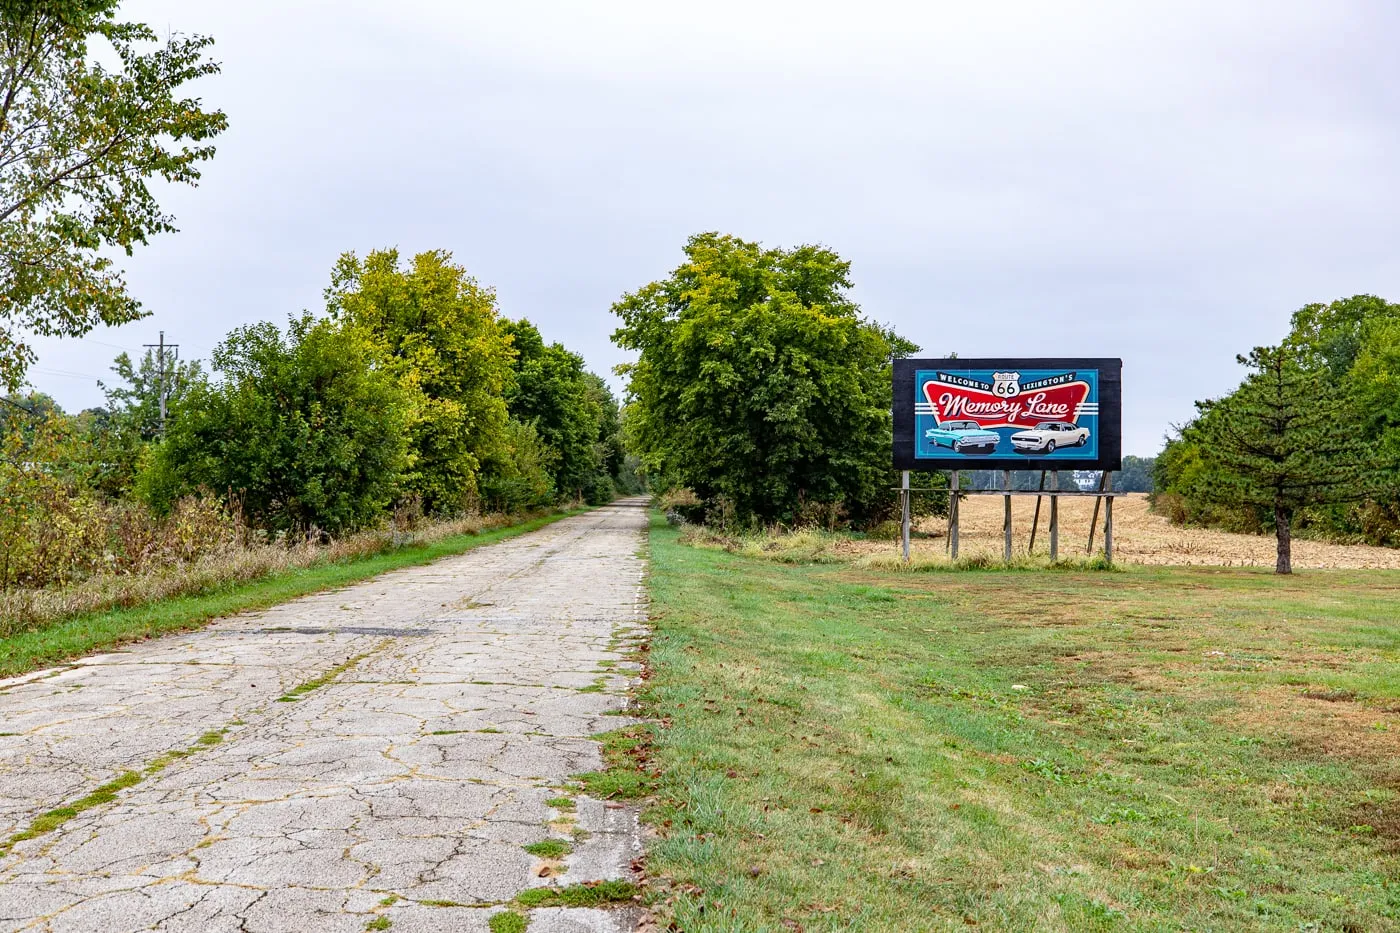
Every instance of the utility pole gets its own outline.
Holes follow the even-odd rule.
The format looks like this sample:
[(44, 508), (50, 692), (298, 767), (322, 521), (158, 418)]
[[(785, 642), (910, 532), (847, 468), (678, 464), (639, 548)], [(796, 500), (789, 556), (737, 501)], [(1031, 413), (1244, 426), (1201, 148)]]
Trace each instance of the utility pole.
[(157, 388), (160, 422), (160, 435), (164, 435), (166, 426), (168, 390), (167, 381), (166, 352), (167, 348), (173, 350), (172, 364), (178, 360), (178, 344), (166, 344), (164, 338), (164, 330), (159, 332), (159, 344), (143, 344), (145, 348), (157, 349), (158, 384)]

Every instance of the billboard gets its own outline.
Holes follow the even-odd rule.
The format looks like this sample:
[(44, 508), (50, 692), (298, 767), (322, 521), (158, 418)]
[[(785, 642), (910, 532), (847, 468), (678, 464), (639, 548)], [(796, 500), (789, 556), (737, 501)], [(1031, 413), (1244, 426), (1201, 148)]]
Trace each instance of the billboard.
[(1047, 359), (1003, 358), (999, 359), (907, 359), (894, 362), (894, 464), (897, 469), (926, 470), (981, 469), (1070, 470), (1077, 469), (1116, 470), (1121, 469), (1121, 359)]

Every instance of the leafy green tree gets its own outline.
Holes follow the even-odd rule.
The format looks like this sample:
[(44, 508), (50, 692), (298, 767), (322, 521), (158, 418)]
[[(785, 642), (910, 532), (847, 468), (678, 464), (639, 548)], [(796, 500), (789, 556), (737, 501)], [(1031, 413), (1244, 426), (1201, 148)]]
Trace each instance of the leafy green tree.
[[(172, 216), (162, 211), (147, 183), (154, 177), (193, 185), (199, 178), (198, 163), (214, 156), (210, 140), (227, 127), (223, 112), (201, 110), (200, 100), (178, 96), (183, 84), (217, 72), (218, 65), (204, 57), (211, 38), (175, 36), (151, 49), (158, 37), (148, 26), (115, 21), (118, 0), (0, 0), (0, 385), (17, 388), (34, 356), (24, 334), (81, 335), (100, 323), (115, 325), (138, 318), (142, 313), (110, 256), (113, 248), (129, 253), (153, 234), (175, 230)], [(120, 66), (108, 69), (94, 54), (102, 45), (114, 51)]]
[(612, 308), (622, 321), (613, 341), (640, 354), (635, 363), (619, 368), (628, 378), (627, 431), (648, 472), (694, 491), (705, 500), (723, 499), (740, 521), (799, 521), (810, 506), (841, 507), (857, 522), (880, 517), (892, 504), (890, 381), (892, 359), (918, 348), (865, 318), (849, 296), (850, 265), (826, 248), (769, 249), (729, 236), (707, 233), (692, 237), (685, 246), (686, 261), (669, 276), (625, 296)]
[(331, 314), (381, 346), (393, 372), (405, 389), (418, 396), (411, 434), (416, 463), (406, 485), (407, 492), (421, 497), (424, 508), (431, 513), (451, 513), (472, 506), (479, 496), (479, 472), (506, 439), (507, 407), (503, 395), (509, 381), (514, 351), (497, 315), (494, 292), (477, 284), (444, 250), (417, 254), (407, 269), (401, 268), (397, 249), (372, 251), (362, 260), (348, 252), (337, 262), (326, 297)]
[(336, 533), (373, 523), (399, 494), (410, 463), (409, 430), (413, 415), (413, 399), (388, 367), (379, 347), (357, 330), (306, 315), (291, 320), (286, 334), (268, 322), (234, 330), (215, 351), (212, 364), (223, 380), (216, 384), (197, 382), (175, 404), (165, 438), (156, 448), (154, 463), (142, 480), (146, 497), (159, 508), (168, 509), (178, 496), (204, 489), (233, 497), (252, 521), (272, 531)]
[(1297, 350), (1287, 346), (1258, 348), (1238, 361), (1252, 370), (1239, 388), (1225, 398), (1196, 403), (1202, 416), (1182, 434), (1195, 447), (1202, 475), (1196, 490), (1204, 497), (1269, 510), (1277, 539), (1276, 572), (1291, 573), (1291, 541), (1294, 516), (1305, 507), (1362, 500), (1374, 491), (1374, 451), (1348, 429), (1355, 422), (1351, 403), (1321, 367), (1305, 367), (1299, 360)]
[(612, 404), (613, 424), (616, 420), (616, 404), (600, 378), (585, 371), (582, 357), (558, 343), (546, 344), (536, 327), (527, 320), (504, 323), (518, 355), (506, 396), (511, 417), (534, 427), (545, 445), (552, 451), (551, 470), (555, 489), (560, 496), (585, 498), (594, 503), (611, 499), (611, 484), (607, 470), (614, 452), (602, 436), (608, 428), (608, 404)]
[(523, 423), (512, 418), (506, 424), (503, 442), (493, 453), (482, 471), (481, 492), (483, 504), (490, 510), (510, 513), (545, 507), (556, 500), (552, 477), (553, 452), (541, 438), (533, 425)]
[(127, 353), (117, 355), (112, 369), (119, 381), (112, 384), (98, 382), (106, 397), (106, 406), (83, 412), (78, 418), (94, 453), (93, 484), (108, 499), (123, 499), (131, 494), (147, 461), (151, 444), (159, 437), (161, 429), (160, 400), (163, 393), (169, 410), (194, 387), (204, 382), (206, 377), (198, 360), (167, 362), (163, 378), (154, 351), (148, 350), (136, 365)]
[[(590, 405), (596, 413), (598, 426), (594, 446), (594, 460), (597, 465), (592, 482), (585, 490), (585, 498), (592, 504), (600, 504), (611, 500), (623, 487), (626, 468), (626, 455), (622, 434), (620, 409), (617, 400), (604, 380), (594, 372), (584, 372), (585, 393)], [(636, 492), (641, 490), (637, 488), (628, 491)]]
[(152, 440), (159, 436), (161, 428), (161, 399), (163, 394), (168, 407), (176, 402), (193, 387), (206, 380), (199, 360), (166, 360), (164, 373), (154, 350), (147, 349), (137, 365), (125, 351), (117, 356), (111, 368), (119, 381), (110, 385), (102, 381), (98, 383), (106, 398), (106, 409), (123, 428), (144, 440)]
[(1113, 478), (1113, 490), (1120, 492), (1152, 493), (1154, 489), (1154, 480), (1155, 458), (1145, 458), (1126, 454), (1122, 459), (1122, 469)]
[(1373, 327), (1400, 324), (1400, 306), (1371, 295), (1358, 295), (1326, 304), (1315, 303), (1304, 306), (1292, 315), (1292, 326), (1287, 342), (1307, 365), (1322, 365), (1338, 383), (1344, 380), (1355, 363), (1369, 332)]

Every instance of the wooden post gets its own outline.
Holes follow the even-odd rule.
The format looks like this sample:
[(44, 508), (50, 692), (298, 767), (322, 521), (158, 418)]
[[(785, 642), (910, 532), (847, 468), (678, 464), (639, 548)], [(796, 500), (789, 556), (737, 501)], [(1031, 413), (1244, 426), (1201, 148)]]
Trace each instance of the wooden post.
[(910, 483), (910, 471), (902, 470), (901, 509), (902, 514), (901, 525), (902, 554), (905, 564), (909, 563), (911, 559), (910, 546), (911, 522)]
[(1050, 558), (1053, 563), (1058, 560), (1059, 529), (1058, 514), (1059, 470), (1051, 472), (1050, 519)]
[(1045, 489), (1046, 471), (1042, 470), (1039, 482), (1038, 493), (1035, 504), (1033, 519), (1028, 548), (1028, 553), (1033, 553), (1037, 534), (1039, 517), (1041, 510), (1042, 498), (1039, 492)]
[(1012, 558), (1012, 498), (1010, 494), (1011, 488), (1011, 470), (1003, 470), (1003, 490), (1007, 493), (1004, 497), (1004, 559), (1008, 564)]
[(1106, 561), (1111, 565), (1113, 558), (1113, 515), (1114, 497), (1112, 493), (1112, 482), (1111, 473), (1105, 471), (1104, 487), (1108, 494), (1106, 498), (1104, 540)]
[(959, 498), (960, 476), (959, 471), (955, 470), (951, 474), (949, 513), (949, 543), (951, 551), (950, 555), (953, 560), (958, 559), (959, 545)]
[[(1096, 497), (1094, 510), (1089, 535), (1088, 544), (1086, 550), (1086, 554), (1092, 554), (1094, 537), (1096, 533), (1100, 507), (1103, 500), (1101, 495)], [(1104, 491), (1107, 472), (1105, 471), (1101, 476), (1099, 487), (1100, 494)]]

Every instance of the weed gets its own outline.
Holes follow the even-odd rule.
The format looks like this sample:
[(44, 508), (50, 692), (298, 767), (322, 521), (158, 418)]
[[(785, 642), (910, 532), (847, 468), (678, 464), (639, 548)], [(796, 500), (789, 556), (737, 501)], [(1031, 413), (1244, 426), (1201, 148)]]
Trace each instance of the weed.
[(69, 804), (48, 811), (35, 817), (27, 827), (0, 843), (0, 856), (6, 855), (15, 844), (51, 832), (84, 811), (112, 802), (119, 792), (133, 786), (165, 769), (172, 763), (222, 742), (228, 729), (205, 731), (189, 748), (173, 750), (156, 757), (139, 771), (127, 771)]
[(547, 839), (542, 841), (523, 846), (525, 852), (537, 857), (547, 859), (560, 859), (572, 852), (572, 846), (566, 841), (555, 839)]
[(629, 882), (613, 880), (573, 885), (561, 888), (549, 887), (530, 888), (516, 896), (516, 903), (526, 908), (547, 907), (599, 907), (614, 903), (631, 901), (638, 893), (637, 887)]
[(312, 680), (305, 682), (294, 687), (282, 696), (277, 698), (277, 702), (295, 702), (308, 693), (332, 682), (370, 655), (373, 652), (363, 652), (349, 658)]
[(490, 933), (525, 933), (528, 926), (528, 919), (519, 913), (508, 910), (491, 915), (488, 924)]
[(576, 774), (572, 776), (589, 796), (602, 799), (634, 799), (649, 796), (656, 784), (642, 766), (651, 737), (651, 726), (642, 724), (594, 736), (600, 744), (605, 766), (605, 770)]

